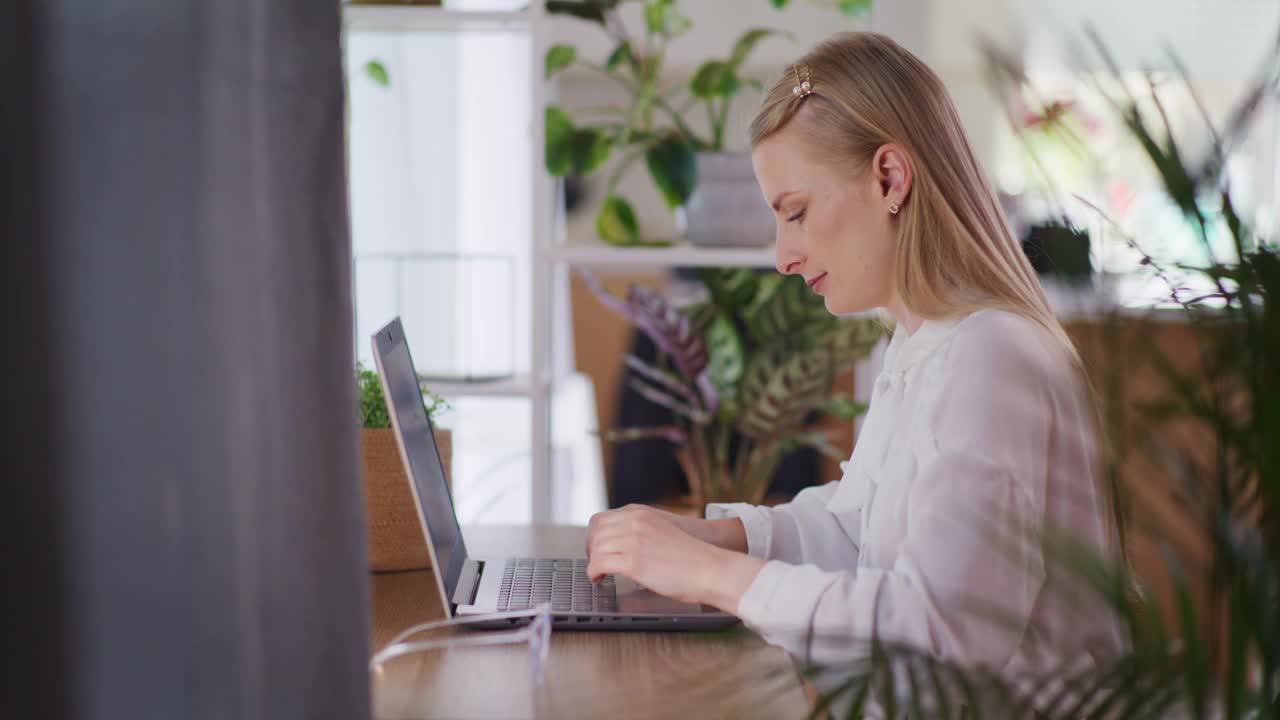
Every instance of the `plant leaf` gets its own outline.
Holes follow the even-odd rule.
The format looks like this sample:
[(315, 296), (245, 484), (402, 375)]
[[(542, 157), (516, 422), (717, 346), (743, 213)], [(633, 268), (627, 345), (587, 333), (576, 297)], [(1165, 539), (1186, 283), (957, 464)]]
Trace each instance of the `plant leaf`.
[(855, 319), (847, 318), (838, 320), (824, 332), (821, 342), (822, 346), (832, 353), (833, 361), (837, 366), (849, 365), (868, 356), (884, 335), (884, 326), (879, 320), (868, 318)]
[(707, 367), (709, 356), (704, 336), (698, 332), (690, 319), (672, 306), (654, 290), (640, 285), (632, 285), (625, 301), (609, 293), (592, 274), (580, 270), (579, 275), (597, 298), (608, 308), (630, 320), (655, 343), (657, 347), (671, 359), (680, 375), (686, 382), (697, 383)]
[(858, 402), (851, 397), (847, 396), (838, 396), (830, 400), (822, 410), (828, 414), (845, 421), (851, 421), (866, 412), (869, 406), (864, 403)]
[(560, 177), (569, 174), (574, 168), (574, 158), (573, 143), (575, 131), (571, 118), (564, 110), (557, 106), (549, 105), (545, 111), (545, 162), (548, 172), (553, 176)]
[(832, 370), (829, 355), (822, 351), (811, 351), (791, 355), (773, 368), (763, 389), (749, 404), (744, 403), (745, 410), (738, 423), (738, 428), (744, 435), (758, 441), (785, 434), (792, 428), (801, 426), (807, 414), (825, 405), (832, 381)]
[(570, 45), (564, 44), (556, 44), (549, 49), (546, 55), (545, 62), (545, 76), (548, 80), (556, 73), (564, 69), (570, 65), (575, 61), (577, 53), (576, 48)]
[(711, 60), (702, 64), (695, 73), (690, 82), (690, 92), (696, 97), (704, 100), (732, 95), (738, 90), (740, 83), (733, 68), (727, 63), (719, 60)]
[(647, 0), (644, 9), (644, 15), (648, 32), (655, 35), (660, 35), (669, 39), (684, 33), (693, 25), (688, 17), (679, 12), (675, 0)]
[(749, 334), (758, 342), (763, 344), (801, 332), (816, 324), (833, 324), (837, 320), (827, 312), (820, 297), (812, 293), (801, 276), (775, 276), (769, 280), (762, 280), (757, 294), (751, 306), (743, 312)]
[(626, 355), (625, 364), (633, 371), (649, 380), (658, 384), (669, 390), (679, 394), (692, 402), (696, 402), (696, 397), (693, 391), (668, 372), (652, 366), (633, 355)]
[(847, 459), (846, 455), (837, 448), (828, 436), (820, 432), (790, 434), (779, 441), (779, 450), (782, 454), (786, 454), (802, 447), (809, 447), (834, 460), (842, 461)]
[(682, 135), (672, 133), (659, 142), (649, 147), (645, 153), (646, 164), (652, 177), (668, 207), (673, 208), (684, 206), (693, 192), (696, 181), (695, 154), (692, 146)]
[(729, 317), (721, 313), (716, 313), (705, 333), (708, 351), (708, 363), (707, 372), (720, 400), (721, 408), (730, 413), (736, 409), (735, 400), (737, 382), (742, 377), (745, 361), (745, 352), (742, 340)]
[(389, 87), (390, 83), (389, 74), (385, 66), (381, 61), (375, 60), (369, 60), (364, 66), (365, 74), (376, 84), (384, 88)]
[(573, 168), (575, 172), (583, 175), (591, 173), (600, 167), (608, 158), (613, 146), (613, 140), (598, 128), (582, 128), (574, 131), (572, 145)]
[(612, 195), (605, 200), (597, 216), (596, 230), (599, 237), (609, 243), (617, 245), (628, 245), (638, 243), (640, 239), (637, 216), (629, 201), (619, 195)]
[(573, 173), (588, 174), (599, 168), (608, 158), (613, 146), (613, 140), (600, 129), (592, 127), (576, 128), (569, 114), (562, 108), (550, 104), (545, 110), (545, 161), (548, 172), (552, 175), (558, 177)]
[(626, 428), (608, 430), (601, 434), (605, 439), (611, 442), (628, 442), (642, 439), (657, 438), (665, 439), (678, 446), (685, 446), (688, 441), (688, 436), (681, 428), (673, 426), (658, 426), (660, 427)]
[(613, 71), (624, 61), (631, 65), (635, 65), (635, 59), (629, 42), (622, 42), (615, 48), (606, 60), (604, 67), (609, 71)]
[(669, 10), (673, 10), (672, 5), (672, 0), (646, 0), (643, 12), (647, 30), (650, 34), (659, 35), (666, 35), (666, 17)]
[(759, 41), (771, 35), (784, 34), (779, 31), (765, 28), (757, 28), (745, 32), (735, 43), (728, 62), (729, 66), (736, 72), (742, 65)]
[(550, 14), (558, 14), (571, 16), (579, 19), (598, 23), (602, 25), (606, 24), (605, 11), (616, 7), (619, 0), (547, 0), (545, 6), (546, 11)]
[(750, 306), (760, 288), (759, 275), (756, 271), (748, 268), (736, 268), (716, 267), (716, 268), (698, 268), (698, 277), (710, 294), (712, 303), (718, 310), (731, 316), (739, 316), (745, 308)]
[(850, 17), (863, 17), (870, 14), (874, 0), (840, 0), (840, 9), (843, 14)]
[(627, 384), (641, 396), (654, 403), (667, 408), (695, 423), (706, 423), (706, 414), (698, 409), (659, 389), (653, 387), (633, 377)]

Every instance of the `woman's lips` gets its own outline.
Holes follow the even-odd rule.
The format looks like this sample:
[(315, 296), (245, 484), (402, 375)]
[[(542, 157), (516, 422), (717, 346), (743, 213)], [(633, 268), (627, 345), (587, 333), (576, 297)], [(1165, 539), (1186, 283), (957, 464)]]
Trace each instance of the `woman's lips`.
[(809, 285), (814, 292), (820, 292), (821, 283), (825, 280), (828, 274), (824, 272), (818, 276), (809, 281)]

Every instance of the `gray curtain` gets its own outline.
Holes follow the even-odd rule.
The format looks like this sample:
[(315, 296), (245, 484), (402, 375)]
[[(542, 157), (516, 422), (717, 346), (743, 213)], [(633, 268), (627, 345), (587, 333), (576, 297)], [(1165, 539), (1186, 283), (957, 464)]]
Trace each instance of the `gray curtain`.
[(350, 259), (344, 172), (344, 99), (338, 2), (290, 0), (9, 0), (0, 23), (0, 142), (4, 222), (0, 248), (7, 398), (0, 539), (11, 560), (0, 585), (17, 612), (5, 613), (5, 675), (0, 716), (19, 718), (367, 718), (368, 598), (352, 381)]

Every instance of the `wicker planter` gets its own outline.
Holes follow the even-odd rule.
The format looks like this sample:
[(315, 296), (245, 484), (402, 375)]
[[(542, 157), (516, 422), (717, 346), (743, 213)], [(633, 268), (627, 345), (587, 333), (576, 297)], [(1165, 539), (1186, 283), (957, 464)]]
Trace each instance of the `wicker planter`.
[[(363, 470), (370, 570), (375, 571), (394, 571), (430, 568), (430, 561), (416, 507), (394, 434), (392, 429), (361, 429)], [(448, 478), (451, 458), (451, 437), (449, 431), (436, 428), (434, 432)]]

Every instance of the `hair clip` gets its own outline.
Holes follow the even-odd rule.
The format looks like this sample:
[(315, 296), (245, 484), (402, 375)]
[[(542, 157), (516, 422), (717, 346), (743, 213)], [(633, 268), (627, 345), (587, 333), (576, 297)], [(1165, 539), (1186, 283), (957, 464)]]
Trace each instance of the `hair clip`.
[(797, 65), (793, 67), (796, 78), (796, 83), (792, 89), (793, 95), (802, 98), (812, 94), (812, 85), (810, 76), (810, 72), (807, 66), (803, 66), (804, 75), (801, 78), (801, 65)]

